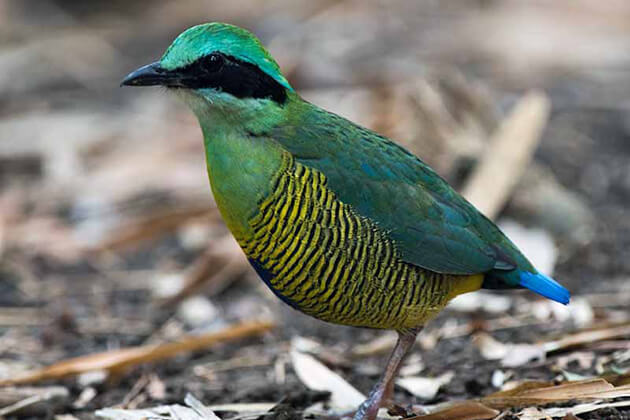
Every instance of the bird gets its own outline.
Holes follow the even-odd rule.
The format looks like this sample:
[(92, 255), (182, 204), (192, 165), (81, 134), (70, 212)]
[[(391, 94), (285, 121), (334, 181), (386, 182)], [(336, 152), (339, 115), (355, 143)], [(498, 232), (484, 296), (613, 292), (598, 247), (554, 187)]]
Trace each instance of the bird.
[(419, 158), (390, 139), (302, 99), (282, 73), (278, 64), (256, 36), (242, 28), (219, 21), (194, 26), (179, 34), (158, 61), (135, 70), (122, 80), (122, 86), (160, 86), (175, 93), (196, 115), (203, 135), (208, 176), (215, 201), (224, 221), (259, 276), (277, 297), (298, 311), (329, 323), (397, 331), (398, 337), (383, 374), (354, 415), (355, 420), (375, 420), (379, 408), (391, 405), (396, 374), (422, 328), (457, 295), (482, 289), (527, 289), (561, 304), (569, 304), (570, 292), (551, 278), (539, 272), (507, 236)]

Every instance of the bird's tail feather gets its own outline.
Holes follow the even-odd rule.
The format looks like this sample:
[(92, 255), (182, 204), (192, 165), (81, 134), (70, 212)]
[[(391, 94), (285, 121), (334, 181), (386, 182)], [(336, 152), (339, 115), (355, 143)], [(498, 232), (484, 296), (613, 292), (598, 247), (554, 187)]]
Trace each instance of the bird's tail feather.
[(519, 284), (524, 287), (533, 291), (545, 297), (566, 305), (569, 303), (570, 297), (570, 293), (568, 290), (551, 278), (539, 273), (534, 273), (523, 271), (519, 273), (520, 280)]

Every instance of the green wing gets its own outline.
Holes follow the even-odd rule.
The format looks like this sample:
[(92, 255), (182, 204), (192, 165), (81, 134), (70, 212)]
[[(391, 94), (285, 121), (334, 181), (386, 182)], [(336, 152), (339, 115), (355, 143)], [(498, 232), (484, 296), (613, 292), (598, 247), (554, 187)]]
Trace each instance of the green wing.
[(309, 105), (311, 110), (303, 114), (300, 119), (273, 132), (272, 137), (304, 164), (319, 170), (327, 177), (329, 186), (342, 201), (353, 206), (359, 213), (375, 222), (389, 233), (405, 261), (435, 272), (455, 274), (474, 274), (497, 270), (511, 270), (518, 266), (530, 266), (528, 261), (494, 224), (482, 215), (421, 160), (389, 140), (338, 116)]

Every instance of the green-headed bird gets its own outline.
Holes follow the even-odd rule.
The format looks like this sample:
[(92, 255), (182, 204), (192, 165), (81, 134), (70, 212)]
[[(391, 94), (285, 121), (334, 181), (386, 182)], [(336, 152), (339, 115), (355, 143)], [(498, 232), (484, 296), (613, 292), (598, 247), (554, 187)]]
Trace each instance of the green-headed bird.
[(527, 288), (541, 295), (567, 305), (570, 292), (538, 271), (503, 233), (416, 156), (385, 137), (302, 100), (282, 74), (277, 64), (253, 33), (226, 23), (209, 23), (190, 28), (178, 36), (159, 61), (143, 67), (127, 76), (121, 84), (132, 86), (163, 86), (177, 93), (196, 114), (204, 136), (208, 174), (216, 202), (227, 225), (260, 277), (281, 300), (298, 310), (322, 320), (345, 325), (396, 330), (400, 336), (381, 379), (355, 414), (355, 420), (374, 420), (379, 408), (391, 402), (394, 377), (421, 327), (457, 295), (483, 288), (500, 289)]

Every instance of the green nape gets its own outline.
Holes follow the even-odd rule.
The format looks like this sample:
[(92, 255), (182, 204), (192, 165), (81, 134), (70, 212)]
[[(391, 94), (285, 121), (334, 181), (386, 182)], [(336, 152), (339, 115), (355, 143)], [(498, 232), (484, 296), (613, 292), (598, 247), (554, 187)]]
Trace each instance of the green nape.
[(259, 40), (248, 31), (236, 26), (219, 22), (214, 22), (195, 26), (188, 29), (178, 36), (164, 54), (160, 62), (163, 68), (169, 70), (185, 67), (200, 58), (213, 52), (220, 52), (256, 66), (273, 78), (279, 83), (290, 91), (294, 91), (283, 75), (277, 63), (264, 47)]

